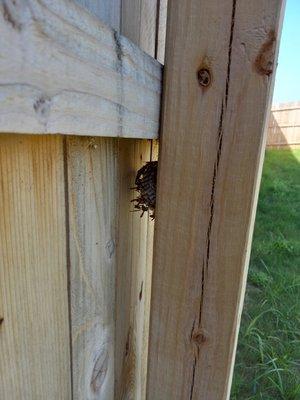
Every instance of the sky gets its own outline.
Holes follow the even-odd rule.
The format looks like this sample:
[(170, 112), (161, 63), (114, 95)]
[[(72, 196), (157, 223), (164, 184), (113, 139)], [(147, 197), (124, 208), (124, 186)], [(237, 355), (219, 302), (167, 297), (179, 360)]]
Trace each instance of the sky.
[(280, 47), (278, 64), (273, 99), (273, 105), (281, 102), (300, 101), (300, 0), (287, 0)]

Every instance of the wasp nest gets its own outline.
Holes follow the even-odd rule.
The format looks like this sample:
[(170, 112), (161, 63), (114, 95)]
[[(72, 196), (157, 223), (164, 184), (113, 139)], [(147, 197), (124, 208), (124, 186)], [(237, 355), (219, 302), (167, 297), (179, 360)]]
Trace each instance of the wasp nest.
[(155, 218), (156, 191), (157, 175), (157, 169), (158, 161), (150, 161), (145, 164), (142, 168), (138, 170), (135, 181), (135, 185), (134, 189), (138, 192), (138, 197), (132, 200), (134, 204), (134, 211), (140, 211), (142, 217), (146, 211), (150, 211), (150, 215), (151, 219)]

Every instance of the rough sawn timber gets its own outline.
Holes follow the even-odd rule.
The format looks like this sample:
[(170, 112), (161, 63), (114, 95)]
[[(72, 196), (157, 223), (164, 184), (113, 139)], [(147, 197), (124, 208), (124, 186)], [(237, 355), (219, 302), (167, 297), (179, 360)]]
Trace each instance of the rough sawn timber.
[[(103, 398), (108, 400), (121, 398), (141, 400), (145, 398), (149, 319), (153, 234), (154, 223), (145, 216), (141, 219), (139, 213), (133, 213), (130, 201), (136, 195), (132, 189), (137, 170), (147, 161), (156, 155), (157, 144), (149, 140), (81, 137), (66, 136), (66, 163), (68, 172), (70, 273), (70, 295), (73, 389), (73, 398), (80, 400)], [(122, 2), (122, 34), (127, 36), (149, 54), (154, 56), (156, 23), (155, 14), (157, 8), (156, 1), (151, 0)], [(118, 0), (84, 0), (76, 0), (90, 11), (98, 10), (97, 16), (117, 30), (121, 29), (115, 17), (105, 12), (111, 8), (117, 13)], [(146, 36), (145, 30), (153, 32)], [(151, 19), (146, 18), (151, 11)]]
[[(162, 140), (160, 149), (151, 306), (149, 364), (147, 390), (147, 400), (224, 400), (229, 398), (237, 338), (244, 295), (250, 249), (265, 142), (264, 128), (276, 65), (284, 2), (280, 0), (239, 1), (235, 0), (171, 0), (169, 8), (166, 49), (162, 127)], [(198, 78), (210, 74), (210, 84)]]
[[(146, 214), (142, 219), (139, 212), (132, 212), (131, 200), (136, 196), (136, 192), (128, 189), (134, 186), (136, 173), (147, 161), (157, 159), (158, 149), (158, 142), (154, 140), (119, 139), (119, 208), (118, 231), (116, 297), (116, 337), (115, 360), (115, 399), (144, 400), (146, 393), (146, 382), (148, 349), (150, 306), (152, 271), (152, 258), (154, 223)], [(157, 39), (159, 35), (158, 20), (159, 9), (162, 3), (158, 0), (122, 0), (121, 34), (126, 36), (145, 51), (152, 56), (156, 56)], [(165, 44), (161, 40), (160, 47)], [(163, 18), (160, 23), (163, 25)]]
[(50, 0), (0, 0), (0, 132), (41, 134), (52, 133), (117, 137), (146, 138), (156, 138), (158, 134), (162, 68), (158, 61), (149, 56), (128, 40), (107, 26), (74, 2), (63, 0), (56, 1)]
[(56, 135), (50, 136), (15, 135), (0, 135), (0, 318), (0, 400), (69, 400), (71, 396), (71, 385), (67, 277), (65, 212), (64, 163), (62, 138)]

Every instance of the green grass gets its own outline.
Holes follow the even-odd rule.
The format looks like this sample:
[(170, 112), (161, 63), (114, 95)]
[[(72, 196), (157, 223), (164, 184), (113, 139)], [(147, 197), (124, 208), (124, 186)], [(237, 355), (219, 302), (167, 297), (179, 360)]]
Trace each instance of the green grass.
[(300, 400), (300, 150), (268, 150), (266, 154), (256, 219), (245, 304), (243, 313), (231, 396), (231, 400)]

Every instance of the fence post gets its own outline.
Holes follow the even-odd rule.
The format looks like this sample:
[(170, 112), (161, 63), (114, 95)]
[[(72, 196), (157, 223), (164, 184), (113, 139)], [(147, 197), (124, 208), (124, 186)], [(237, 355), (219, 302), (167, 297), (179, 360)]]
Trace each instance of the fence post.
[(154, 253), (147, 400), (199, 399), (212, 400), (228, 399), (244, 293), (265, 141), (264, 128), (276, 65), (277, 53), (284, 2), (280, 0), (258, 0), (251, 2), (231, 0), (174, 0), (170, 2), (168, 18), (162, 126), (162, 140), (160, 148), (159, 171)]

